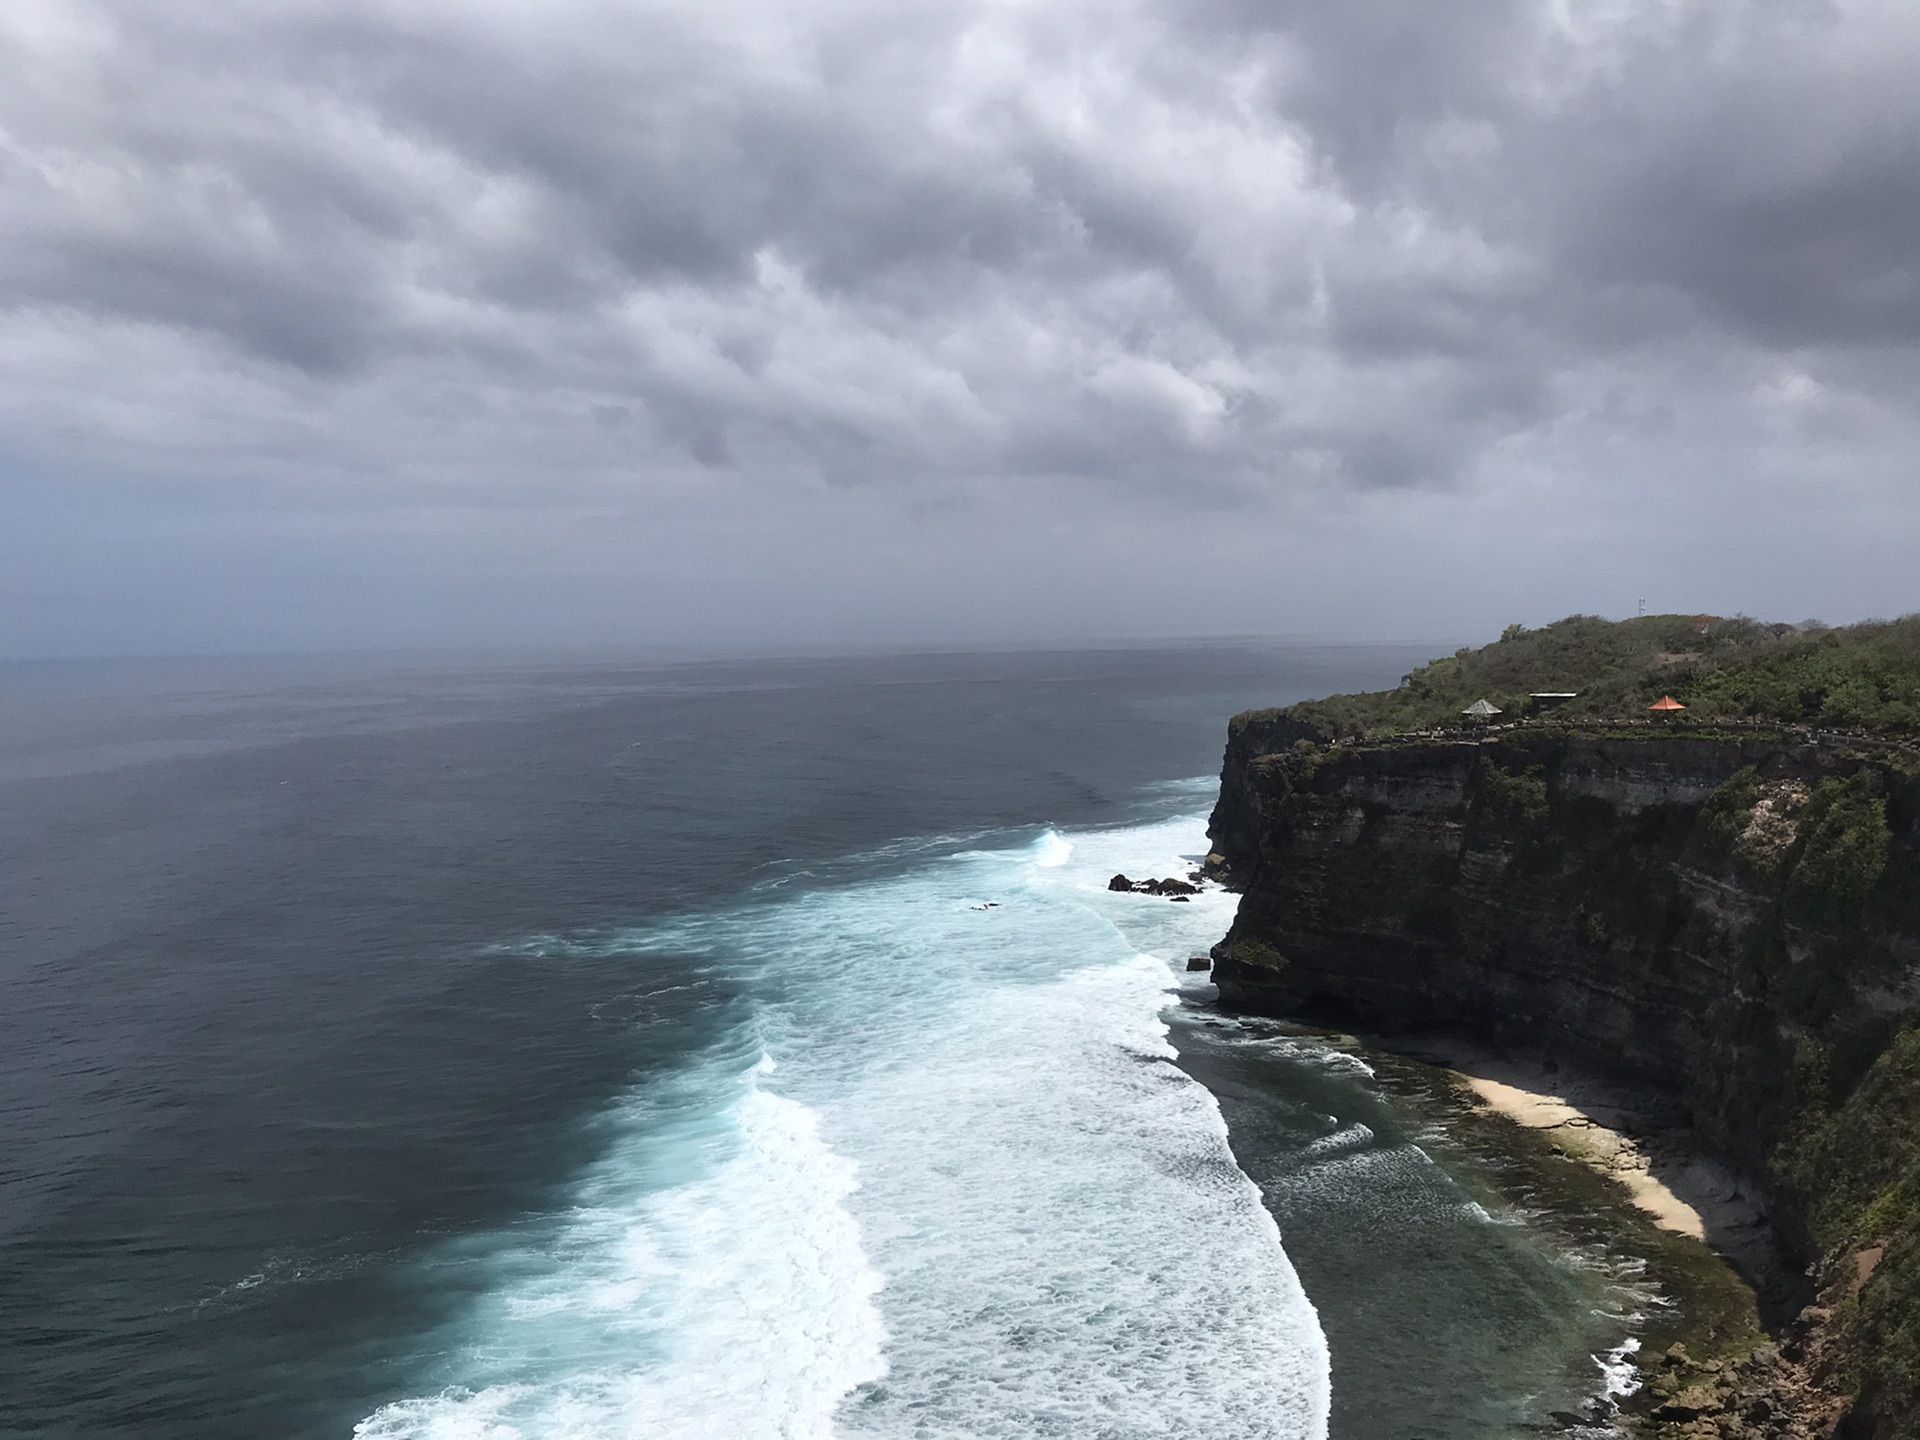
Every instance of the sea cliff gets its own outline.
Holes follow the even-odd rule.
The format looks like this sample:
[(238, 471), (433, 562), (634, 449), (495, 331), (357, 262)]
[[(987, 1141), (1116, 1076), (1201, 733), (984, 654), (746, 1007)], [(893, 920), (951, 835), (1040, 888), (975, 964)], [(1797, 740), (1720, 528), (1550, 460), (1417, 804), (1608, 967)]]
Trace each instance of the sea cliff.
[(1213, 868), (1244, 893), (1236, 922), (1214, 951), (1214, 975), (1226, 1005), (1389, 1032), (1453, 1026), (1553, 1050), (1664, 1090), (1682, 1106), (1697, 1137), (1764, 1190), (1781, 1247), (1807, 1270), (1803, 1312), (1781, 1331), (1782, 1346), (1699, 1373), (1650, 1374), (1640, 1423), (1650, 1430), (1738, 1435), (1832, 1434), (1886, 1440), (1920, 1433), (1920, 1010), (1920, 754), (1899, 741), (1766, 725), (1671, 727), (1583, 722), (1341, 740), (1304, 707), (1234, 719), (1212, 826)]

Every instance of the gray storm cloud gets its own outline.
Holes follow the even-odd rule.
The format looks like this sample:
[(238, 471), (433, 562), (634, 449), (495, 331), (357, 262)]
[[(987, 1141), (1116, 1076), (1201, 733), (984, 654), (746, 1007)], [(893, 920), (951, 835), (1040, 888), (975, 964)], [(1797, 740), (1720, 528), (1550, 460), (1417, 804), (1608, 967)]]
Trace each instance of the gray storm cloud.
[(1748, 4), (1209, 0), (1175, 3), (610, 3), (15, 0), (0, 17), (0, 439), (12, 650), (501, 638), (894, 638), (1276, 629), (1471, 626), (1501, 614), (1611, 607), (1684, 566), (1702, 607), (1915, 609), (1892, 557), (1917, 536), (1920, 433), (1920, 12), (1903, 0)]

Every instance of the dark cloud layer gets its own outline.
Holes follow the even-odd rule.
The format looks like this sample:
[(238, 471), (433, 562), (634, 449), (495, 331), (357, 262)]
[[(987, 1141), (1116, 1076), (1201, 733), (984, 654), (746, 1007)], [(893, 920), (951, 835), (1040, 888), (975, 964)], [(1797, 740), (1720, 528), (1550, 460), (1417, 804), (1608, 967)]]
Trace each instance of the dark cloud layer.
[[(1592, 536), (1654, 495), (1678, 518), (1637, 538), (1646, 558), (1740, 498), (1765, 493), (1785, 536), (1815, 533), (1794, 507), (1838, 506), (1888, 543), (1914, 530), (1920, 367), (1920, 14), (1902, 0), (1771, 0), (1703, 7), (1662, 0), (925, 3), (616, 3), (23, 0), (0, 19), (1, 498), (15, 519), (118, 554), (136, 511), (169, 538), (108, 575), (36, 571), (0, 645), (117, 644), (96, 617), (156, 587), (205, 596), (123, 633), (128, 644), (273, 642), (274, 626), (221, 630), (217, 556), (279, 555), (289, 613), (310, 615), (355, 586), (413, 621), (282, 627), (292, 641), (485, 637), (503, 614), (544, 616), (531, 635), (579, 623), (581, 587), (630, 608), (703, 576), (730, 599), (671, 621), (738, 636), (842, 633), (851, 605), (903, 636), (1172, 627), (1172, 592), (1121, 578), (1157, 555), (1193, 567), (1266, 535), (1275, 557), (1225, 628), (1324, 624), (1368, 585), (1388, 626), (1415, 549), (1452, 546), (1457, 565), (1556, 546), (1563, 516)], [(1920, 606), (1859, 578), (1753, 587), (1744, 603)], [(1488, 580), (1505, 610), (1586, 603), (1564, 564)], [(420, 621), (436, 575), (502, 582), (494, 605)], [(1026, 610), (993, 576), (1046, 574)]]

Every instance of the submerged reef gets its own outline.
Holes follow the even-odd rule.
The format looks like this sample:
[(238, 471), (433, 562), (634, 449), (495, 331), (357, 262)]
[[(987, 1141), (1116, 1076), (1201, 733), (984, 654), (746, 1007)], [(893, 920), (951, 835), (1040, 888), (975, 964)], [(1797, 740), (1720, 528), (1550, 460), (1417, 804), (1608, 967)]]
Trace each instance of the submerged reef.
[[(1452, 1027), (1569, 1056), (1671, 1095), (1699, 1141), (1751, 1180), (1787, 1264), (1757, 1278), (1778, 1342), (1738, 1355), (1648, 1355), (1637, 1421), (1648, 1434), (1920, 1438), (1920, 751), (1897, 724), (1845, 732), (1802, 728), (1809, 699), (1790, 717), (1746, 711), (1737, 723), (1649, 724), (1577, 712), (1515, 725), (1406, 732), (1388, 692), (1237, 716), (1230, 731), (1208, 869), (1244, 892), (1235, 925), (1214, 951), (1214, 974), (1227, 1005), (1391, 1034)], [(1693, 678), (1701, 692), (1755, 694), (1740, 666), (1794, 667), (1846, 649), (1782, 629), (1744, 631), (1736, 662)], [(1639, 704), (1642, 686), (1609, 640), (1607, 682)], [(1554, 690), (1577, 690), (1579, 673), (1553, 675)], [(1882, 688), (1905, 695), (1900, 673)]]

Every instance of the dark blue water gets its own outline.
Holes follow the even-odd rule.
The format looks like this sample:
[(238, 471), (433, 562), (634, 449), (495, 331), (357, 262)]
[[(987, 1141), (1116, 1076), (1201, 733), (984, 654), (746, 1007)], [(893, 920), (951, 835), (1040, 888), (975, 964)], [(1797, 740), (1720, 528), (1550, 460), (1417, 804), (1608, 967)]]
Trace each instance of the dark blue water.
[[(929, 1320), (943, 1306), (1005, 1307), (1027, 1256), (969, 1298), (918, 1281), (908, 1222), (938, 1229), (873, 1117), (899, 1098), (898, 1124), (937, 1129), (975, 1042), (982, 1075), (1009, 1073), (962, 1025), (1000, 1004), (999, 1035), (1056, 1006), (1005, 1065), (1058, 1066), (1047, 1036), (1075, 1034), (1091, 1060), (1052, 1086), (1064, 1096), (1153, 1001), (1128, 958), (1204, 942), (1205, 923), (1104, 912), (1064, 855), (1190, 843), (1233, 710), (1391, 681), (1420, 656), (1396, 649), (1192, 648), (633, 667), (438, 668), (335, 662), (6, 666), (0, 686), (0, 1430), (33, 1435), (345, 1436), (368, 1419), (378, 1434), (526, 1433), (716, 1433), (698, 1417), (619, 1431), (607, 1417), (669, 1414), (651, 1377), (701, 1356), (703, 1279), (684, 1257), (631, 1257), (677, 1224), (675, 1201), (737, 1173), (767, 1146), (799, 1146), (824, 1190), (792, 1224), (836, 1227), (879, 1292), (846, 1335), (847, 1427), (890, 1434), (898, 1416), (989, 1413), (953, 1390)], [(1205, 1148), (1218, 1113), (1182, 1091), (1143, 1119), (1137, 1149), (1194, 1134), (1189, 1191), (1230, 1195), (1245, 1178)], [(1086, 1380), (1087, 1407), (1007, 1433), (1120, 1434), (1085, 1419), (1134, 1381), (1121, 1373)], [(1584, 1303), (1530, 1250), (1505, 1283), (1564, 1311)], [(955, 1221), (983, 1225), (1033, 1167), (1009, 1166), (1000, 1192), (953, 1189)], [(928, 935), (925, 995), (867, 984)], [(939, 926), (976, 923), (981, 886), (1004, 895), (1008, 929), (993, 939)], [(568, 1329), (512, 1326), (628, 1286)], [(1313, 1142), (1320, 1102), (1295, 1097), (1294, 1150)], [(867, 1100), (869, 1053), (900, 1079)], [(779, 1404), (833, 1406), (794, 1383)], [(872, 1028), (871, 1052), (845, 1044), (848, 1024)], [(917, 1053), (917, 1026), (957, 1047)], [(1035, 1123), (1086, 1131), (1085, 1110)], [(1085, 1246), (1143, 1243), (1102, 1229)], [(1205, 1259), (1198, 1234), (1167, 1250)], [(789, 1079), (755, 1080), (762, 1054)], [(890, 1356), (884, 1384), (862, 1345)], [(1391, 1316), (1363, 1333), (1390, 1344)]]

